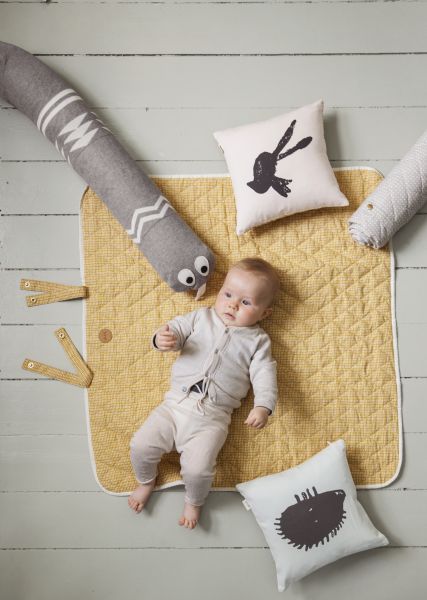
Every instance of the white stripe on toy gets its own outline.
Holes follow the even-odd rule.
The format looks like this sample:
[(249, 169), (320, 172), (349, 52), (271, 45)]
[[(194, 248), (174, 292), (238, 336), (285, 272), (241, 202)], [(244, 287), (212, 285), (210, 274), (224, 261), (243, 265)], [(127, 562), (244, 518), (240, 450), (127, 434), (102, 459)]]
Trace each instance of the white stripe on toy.
[(47, 116), (43, 122), (42, 126), (41, 131), (44, 135), (47, 127), (53, 118), (62, 110), (67, 106), (72, 103), (77, 101), (81, 101), (81, 97), (77, 96), (72, 96), (67, 98), (52, 110)]
[(40, 112), (37, 121), (36, 126), (37, 124), (38, 129), (40, 129), (41, 123), (44, 116), (51, 107), (59, 100), (63, 97), (71, 93), (74, 94), (74, 90), (70, 89), (64, 89), (53, 97), (52, 99), (48, 101)]

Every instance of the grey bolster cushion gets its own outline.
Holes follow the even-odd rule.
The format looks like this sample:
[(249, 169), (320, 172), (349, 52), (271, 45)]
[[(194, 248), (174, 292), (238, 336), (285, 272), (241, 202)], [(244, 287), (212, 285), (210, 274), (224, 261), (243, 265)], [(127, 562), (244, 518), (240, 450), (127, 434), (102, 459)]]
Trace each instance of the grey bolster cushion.
[(199, 296), (215, 266), (215, 258), (212, 252), (183, 220), (153, 182), (139, 167), (110, 131), (71, 87), (51, 69), (31, 54), (16, 46), (0, 42), (0, 96), (32, 120), (43, 134), (47, 137), (78, 174), (82, 177), (104, 202), (163, 280), (175, 291), (199, 290)]
[(364, 201), (348, 220), (350, 234), (356, 242), (376, 248), (381, 248), (391, 239), (394, 234), (412, 218), (427, 200), (427, 130), (401, 160), (381, 182), (377, 187)]

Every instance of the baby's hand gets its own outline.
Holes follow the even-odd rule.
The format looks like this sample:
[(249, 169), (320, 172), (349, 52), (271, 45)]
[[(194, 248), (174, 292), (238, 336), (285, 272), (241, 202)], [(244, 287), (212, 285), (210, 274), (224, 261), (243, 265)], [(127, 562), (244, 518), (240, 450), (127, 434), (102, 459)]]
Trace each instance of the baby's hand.
[(264, 427), (268, 421), (269, 411), (267, 408), (259, 406), (260, 407), (254, 407), (250, 412), (245, 422), (244, 423), (249, 425), (257, 429), (260, 429)]
[(158, 348), (163, 351), (170, 351), (174, 350), (177, 342), (177, 337), (174, 332), (169, 330), (169, 326), (167, 325), (162, 326), (157, 333), (155, 338), (155, 342)]

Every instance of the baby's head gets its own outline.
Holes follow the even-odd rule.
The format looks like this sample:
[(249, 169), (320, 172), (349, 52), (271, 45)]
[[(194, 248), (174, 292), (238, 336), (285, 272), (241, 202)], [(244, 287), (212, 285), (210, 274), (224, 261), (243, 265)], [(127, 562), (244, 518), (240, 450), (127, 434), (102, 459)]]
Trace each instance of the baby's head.
[(272, 313), (272, 305), (276, 295), (280, 288), (280, 278), (272, 265), (263, 259), (254, 257), (243, 259), (233, 265), (228, 272), (221, 289), (218, 294), (214, 307), (215, 311), (225, 324), (240, 327), (250, 326), (255, 324), (268, 316)]

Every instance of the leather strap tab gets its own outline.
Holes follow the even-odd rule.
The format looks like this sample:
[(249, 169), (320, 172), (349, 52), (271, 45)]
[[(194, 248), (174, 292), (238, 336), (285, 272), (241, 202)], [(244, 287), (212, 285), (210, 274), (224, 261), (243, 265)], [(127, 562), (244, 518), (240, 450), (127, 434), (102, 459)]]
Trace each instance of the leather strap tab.
[(81, 356), (65, 329), (61, 328), (55, 331), (55, 335), (73, 364), (77, 368), (77, 373), (73, 373), (61, 370), (39, 362), (32, 359), (25, 359), (23, 363), (22, 368), (31, 372), (36, 372), (50, 378), (81, 387), (89, 387), (93, 379), (93, 375), (88, 366)]
[(30, 307), (79, 298), (84, 298), (88, 297), (88, 288), (85, 286), (73, 286), (38, 280), (26, 279), (22, 279), (20, 283), (20, 289), (26, 291), (45, 292), (40, 294), (28, 296), (26, 297), (27, 306)]

